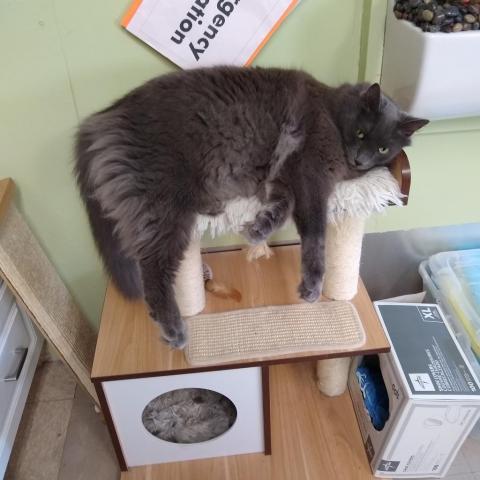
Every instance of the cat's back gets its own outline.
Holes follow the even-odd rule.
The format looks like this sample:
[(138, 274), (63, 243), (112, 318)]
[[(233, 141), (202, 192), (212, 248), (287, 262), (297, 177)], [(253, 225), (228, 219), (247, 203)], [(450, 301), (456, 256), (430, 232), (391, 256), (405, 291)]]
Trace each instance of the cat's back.
[(156, 148), (173, 153), (176, 157), (185, 159), (184, 165), (190, 165), (200, 175), (217, 166), (219, 162), (227, 162), (247, 175), (250, 168), (258, 168), (257, 161), (266, 169), (286, 124), (293, 129), (303, 116), (306, 102), (308, 75), (300, 71), (277, 69), (218, 67), (178, 72), (158, 77), (135, 90), (115, 104), (111, 110), (113, 115), (128, 118), (129, 134), (134, 134), (137, 141), (145, 143), (155, 138)]
[[(304, 72), (290, 69), (272, 68), (251, 68), (223, 66), (179, 71), (159, 76), (147, 82), (133, 91), (138, 93), (157, 94), (165, 92), (184, 94), (191, 94), (210, 99), (218, 98), (226, 102), (236, 99), (241, 100), (268, 95), (273, 90), (283, 90), (295, 88), (302, 82), (312, 78)], [(228, 95), (235, 95), (229, 98)]]
[(293, 70), (253, 68), (218, 67), (177, 72), (158, 77), (135, 89), (109, 107), (86, 120), (80, 129), (77, 139), (77, 171), (80, 178), (88, 171), (99, 183), (102, 178), (120, 170), (126, 174), (146, 177), (153, 172), (165, 179), (169, 190), (179, 183), (196, 185), (211, 191), (222, 185), (229, 196), (252, 194), (266, 177), (279, 159), (276, 152), (282, 144), (289, 151), (301, 142), (296, 134), (293, 143), (289, 132), (296, 132), (308, 103), (308, 84), (314, 80), (304, 72)]
[(271, 68), (216, 67), (177, 72), (156, 77), (135, 90), (114, 104), (111, 110), (128, 108), (132, 114), (147, 114), (152, 119), (170, 115), (170, 120), (187, 117), (198, 112), (214, 112), (219, 113), (239, 106), (252, 111), (268, 111), (271, 116), (279, 118), (297, 107), (304, 98), (306, 91), (306, 83), (313, 79), (305, 73), (295, 70)]

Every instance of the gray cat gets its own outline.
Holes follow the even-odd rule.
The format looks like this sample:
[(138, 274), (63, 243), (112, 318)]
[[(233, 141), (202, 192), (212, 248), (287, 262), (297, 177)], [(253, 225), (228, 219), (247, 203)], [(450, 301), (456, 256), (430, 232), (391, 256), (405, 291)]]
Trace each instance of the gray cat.
[(119, 290), (129, 298), (145, 297), (152, 318), (160, 324), (164, 338), (172, 347), (181, 348), (186, 342), (185, 326), (175, 301), (173, 289), (174, 279), (198, 214), (220, 214), (228, 200), (256, 195), (264, 205), (252, 223), (245, 226), (245, 236), (254, 243), (263, 241), (292, 215), (301, 239), (302, 251), (302, 281), (298, 289), (301, 298), (312, 303), (319, 298), (324, 271), (324, 242), (327, 199), (336, 182), (357, 176), (376, 166), (387, 165), (403, 147), (410, 144), (410, 136), (429, 121), (408, 116), (380, 91), (378, 84), (343, 85), (337, 88), (328, 87), (304, 72), (294, 70), (221, 67), (177, 72), (156, 78), (131, 92), (108, 108), (87, 118), (79, 129), (76, 145), (76, 175), (96, 242), (106, 268)]

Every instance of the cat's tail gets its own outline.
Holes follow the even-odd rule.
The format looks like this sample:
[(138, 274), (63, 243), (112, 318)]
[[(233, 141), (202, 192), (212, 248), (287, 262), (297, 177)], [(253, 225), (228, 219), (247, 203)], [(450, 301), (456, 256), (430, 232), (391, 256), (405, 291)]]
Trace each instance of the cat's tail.
[(112, 220), (102, 215), (101, 207), (97, 201), (90, 198), (84, 199), (90, 224), (97, 248), (100, 253), (105, 269), (112, 279), (118, 290), (126, 297), (132, 299), (141, 298), (143, 295), (143, 288), (140, 270), (138, 263), (133, 259), (129, 257), (122, 251), (119, 240), (114, 231), (114, 224)]
[(91, 120), (84, 123), (77, 135), (75, 149), (75, 173), (81, 196), (86, 208), (90, 225), (96, 245), (102, 259), (106, 271), (111, 277), (115, 285), (122, 294), (128, 298), (139, 298), (143, 296), (143, 287), (139, 265), (133, 258), (129, 257), (121, 247), (120, 239), (116, 233), (114, 220), (105, 215), (101, 205), (94, 195), (94, 189), (89, 177), (89, 171), (92, 164), (96, 159), (97, 153), (90, 148), (95, 139), (89, 123), (95, 125)]

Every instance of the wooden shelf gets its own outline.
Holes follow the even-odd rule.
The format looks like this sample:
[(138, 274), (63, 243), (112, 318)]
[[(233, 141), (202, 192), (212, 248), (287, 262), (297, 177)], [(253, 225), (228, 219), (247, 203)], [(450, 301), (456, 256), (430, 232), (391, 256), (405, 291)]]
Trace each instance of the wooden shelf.
[(122, 472), (121, 480), (254, 480), (297, 480), (326, 479), (370, 480), (374, 478), (370, 471), (354, 412), (348, 392), (340, 397), (328, 398), (320, 394), (315, 384), (314, 362), (270, 366), (272, 455), (255, 454), (234, 456), (131, 468), (128, 472)]
[[(92, 373), (92, 377), (95, 381), (196, 372), (200, 371), (280, 363), (388, 351), (389, 345), (362, 281), (360, 282), (358, 294), (353, 300), (364, 326), (366, 333), (366, 342), (362, 347), (354, 350), (334, 350), (319, 352), (312, 351), (290, 355), (280, 355), (269, 359), (255, 358), (239, 363), (220, 364), (203, 367), (191, 367), (186, 361), (182, 352), (168, 348), (161, 340), (158, 328), (149, 317), (143, 301), (130, 302), (121, 296), (111, 284), (107, 291)], [(216, 279), (236, 288), (242, 295), (241, 302), (217, 298), (208, 293), (205, 312), (217, 312), (268, 305), (294, 304), (300, 302), (296, 289), (300, 279), (300, 249), (298, 245), (273, 248), (274, 255), (271, 259), (250, 263), (246, 259), (246, 253), (242, 250), (204, 254), (204, 260), (212, 267)]]
[[(390, 347), (365, 288), (360, 279), (358, 293), (352, 301), (358, 311), (366, 333), (366, 343), (360, 348), (352, 350), (337, 349), (324, 352), (307, 352), (290, 355), (279, 355), (273, 358), (252, 358), (241, 363), (227, 363), (198, 367), (188, 365), (182, 352), (169, 349), (161, 340), (158, 327), (152, 322), (142, 301), (129, 302), (110, 284), (107, 291), (98, 339), (92, 374), (122, 470), (127, 468), (103, 390), (104, 381), (119, 380), (253, 366), (262, 366), (265, 433), (265, 451), (271, 455), (260, 453), (135, 467), (121, 473), (121, 480), (225, 480), (281, 480), (334, 479), (367, 480), (373, 479), (364, 450), (353, 408), (348, 392), (340, 397), (328, 398), (320, 394), (316, 385), (314, 359), (388, 352)], [(300, 302), (296, 288), (300, 280), (300, 246), (274, 247), (274, 258), (247, 263), (245, 250), (204, 253), (204, 260), (212, 267), (215, 279), (239, 290), (243, 298), (239, 302), (217, 298), (208, 293), (205, 313), (209, 313), (271, 305), (293, 304)], [(409, 193), (410, 180), (408, 158), (402, 153), (393, 164), (392, 171), (405, 195)]]

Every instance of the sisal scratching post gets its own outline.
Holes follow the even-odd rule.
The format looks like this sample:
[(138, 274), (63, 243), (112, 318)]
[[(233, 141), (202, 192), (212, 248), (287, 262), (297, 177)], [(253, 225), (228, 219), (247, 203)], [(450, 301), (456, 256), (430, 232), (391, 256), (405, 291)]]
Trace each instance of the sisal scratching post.
[[(78, 381), (98, 405), (98, 399), (90, 377), (96, 340), (95, 332), (86, 319), (20, 213), (13, 203), (4, 209), (0, 225), (0, 276), (6, 280), (10, 288), (31, 319), (75, 375)], [(11, 180), (3, 180), (3, 185)]]
[(188, 248), (185, 253), (176, 277), (174, 289), (177, 303), (182, 316), (189, 316), (196, 315), (204, 309), (205, 305), (205, 296), (203, 270), (201, 255), (200, 240), (199, 238), (192, 239)]
[(317, 362), (317, 385), (320, 391), (325, 395), (331, 397), (343, 394), (347, 385), (348, 375), (351, 361), (351, 357), (342, 357), (340, 358), (335, 358), (323, 360)]
[[(328, 223), (326, 239), (326, 274), (323, 290), (324, 296), (337, 300), (349, 300), (354, 297), (357, 291), (361, 251), (365, 220), (371, 214), (384, 211), (387, 205), (402, 205), (402, 196), (398, 183), (386, 167), (374, 168), (359, 178), (338, 183), (329, 199), (328, 208)], [(236, 199), (227, 205), (224, 213), (215, 217), (202, 215), (197, 218), (196, 233), (199, 237), (207, 230), (212, 237), (227, 232), (240, 233), (244, 225), (252, 221), (262, 206), (256, 198)], [(345, 391), (350, 361), (349, 357), (319, 361), (317, 366), (318, 386), (323, 393), (330, 396), (339, 395)], [(249, 252), (249, 259), (255, 259), (265, 255), (268, 251), (261, 244)]]
[(351, 300), (357, 293), (361, 252), (365, 223), (364, 218), (358, 217), (347, 217), (343, 221), (328, 224), (326, 235), (326, 253), (325, 264), (326, 272), (323, 287), (323, 295), (329, 299), (340, 300)]
[[(361, 252), (365, 221), (363, 217), (347, 217), (337, 223), (330, 223), (327, 228), (326, 239), (326, 271), (323, 289), (323, 295), (333, 300), (351, 300), (357, 293)], [(337, 396), (343, 394), (347, 386), (351, 358), (345, 357), (317, 361), (317, 384), (320, 391), (326, 396)]]
[[(375, 212), (380, 212), (389, 204), (401, 205), (401, 195), (397, 182), (386, 169), (378, 169), (370, 172), (358, 179), (346, 181), (338, 185), (329, 201), (329, 220), (326, 236), (325, 259), (326, 271), (323, 288), (323, 295), (333, 300), (351, 300), (357, 293), (362, 245), (366, 217)], [(320, 391), (327, 396), (339, 396), (346, 390), (351, 359), (346, 357), (317, 361), (317, 384)]]
[(349, 349), (359, 347), (365, 343), (365, 333), (362, 323), (354, 306), (349, 302), (317, 302), (243, 309), (213, 314), (204, 314), (188, 319), (190, 340), (186, 347), (185, 353), (188, 363), (195, 366), (226, 363), (235, 361), (239, 362), (259, 357), (265, 359), (284, 354), (327, 350), (333, 348)]

